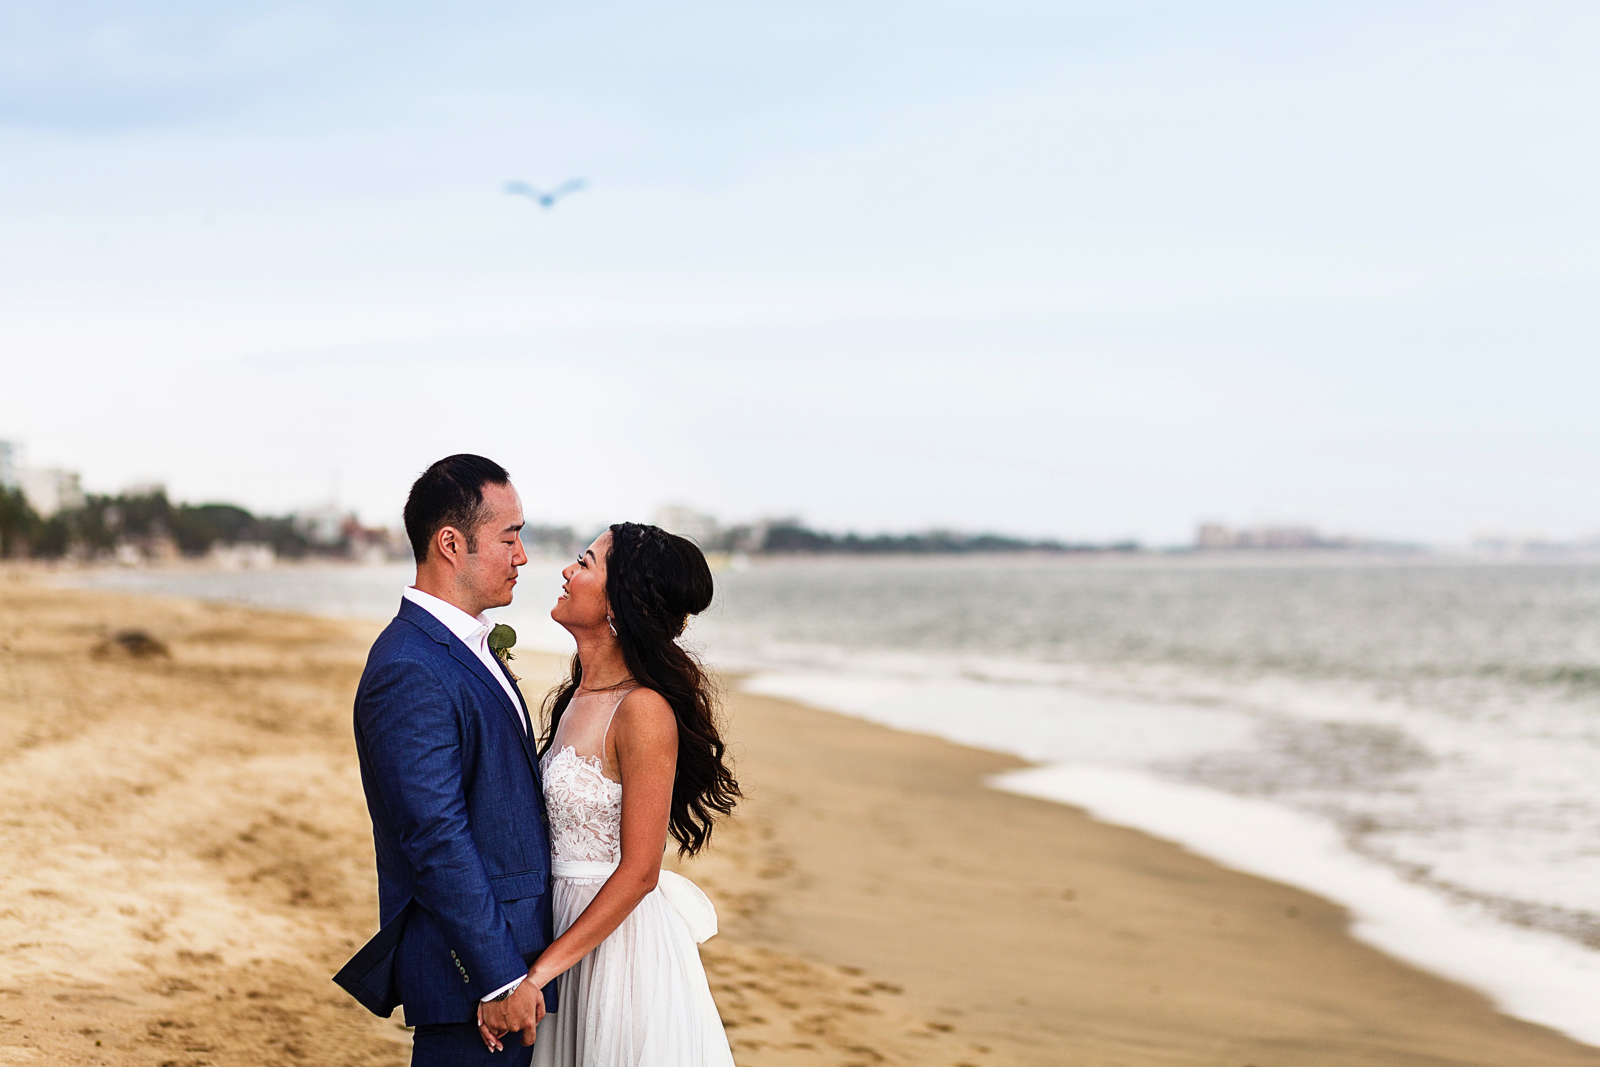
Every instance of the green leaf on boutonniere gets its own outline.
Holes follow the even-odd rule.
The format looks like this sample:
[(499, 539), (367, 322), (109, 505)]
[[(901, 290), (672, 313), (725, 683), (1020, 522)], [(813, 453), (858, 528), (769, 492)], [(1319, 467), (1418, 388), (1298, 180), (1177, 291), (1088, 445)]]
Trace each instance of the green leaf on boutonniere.
[(502, 623), (494, 625), (488, 637), (488, 646), (493, 653), (504, 662), (509, 661), (515, 657), (511, 651), (516, 642), (516, 631), (510, 626)]

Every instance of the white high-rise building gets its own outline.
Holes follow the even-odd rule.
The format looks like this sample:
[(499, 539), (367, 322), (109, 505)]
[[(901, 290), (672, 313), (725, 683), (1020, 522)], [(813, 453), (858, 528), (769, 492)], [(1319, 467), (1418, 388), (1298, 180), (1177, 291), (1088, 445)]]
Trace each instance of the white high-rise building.
[(343, 537), (347, 513), (341, 511), (335, 502), (304, 509), (293, 515), (296, 528), (307, 540), (316, 545), (329, 546), (338, 544)]
[(59, 468), (26, 468), (18, 472), (17, 483), (33, 509), (43, 518), (48, 518), (63, 510), (81, 507), (84, 502), (80, 473)]
[(687, 538), (703, 548), (713, 542), (720, 532), (716, 519), (712, 516), (683, 505), (667, 504), (659, 508), (653, 517), (654, 524), (669, 532)]
[(17, 488), (18, 469), (20, 465), (22, 448), (19, 442), (0, 440), (0, 490)]

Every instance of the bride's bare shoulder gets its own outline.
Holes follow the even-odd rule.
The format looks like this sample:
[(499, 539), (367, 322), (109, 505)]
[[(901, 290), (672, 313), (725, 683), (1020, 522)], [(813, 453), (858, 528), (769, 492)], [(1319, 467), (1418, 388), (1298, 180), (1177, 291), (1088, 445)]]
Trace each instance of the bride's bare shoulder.
[(618, 705), (613, 725), (619, 739), (625, 736), (630, 742), (647, 744), (659, 740), (676, 743), (677, 721), (671, 706), (661, 694), (647, 687), (639, 687), (628, 693)]

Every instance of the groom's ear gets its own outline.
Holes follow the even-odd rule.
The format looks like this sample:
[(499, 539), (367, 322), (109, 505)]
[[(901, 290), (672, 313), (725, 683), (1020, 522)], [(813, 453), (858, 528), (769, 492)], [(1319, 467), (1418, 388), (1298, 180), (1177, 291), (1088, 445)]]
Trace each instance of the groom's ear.
[(452, 526), (446, 525), (440, 528), (434, 539), (434, 546), (439, 552), (442, 560), (453, 562), (458, 561), (465, 547), (458, 530)]

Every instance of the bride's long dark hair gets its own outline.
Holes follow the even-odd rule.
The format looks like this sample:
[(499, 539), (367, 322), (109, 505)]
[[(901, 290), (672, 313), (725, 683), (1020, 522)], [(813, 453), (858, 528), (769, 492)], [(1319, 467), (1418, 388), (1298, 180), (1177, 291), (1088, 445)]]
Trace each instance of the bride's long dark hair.
[[(677, 721), (678, 751), (668, 830), (678, 843), (680, 855), (696, 855), (709, 840), (716, 819), (731, 812), (742, 791), (726, 761), (726, 746), (720, 734), (716, 690), (696, 657), (677, 644), (690, 616), (703, 612), (713, 600), (713, 579), (704, 555), (693, 542), (650, 525), (623, 522), (610, 527), (612, 537), (606, 560), (606, 593), (624, 662), (635, 682), (660, 694), (671, 706)], [(582, 680), (582, 660), (574, 654), (568, 680), (550, 692), (545, 701), (546, 730), (541, 749), (548, 749), (560, 720)]]

